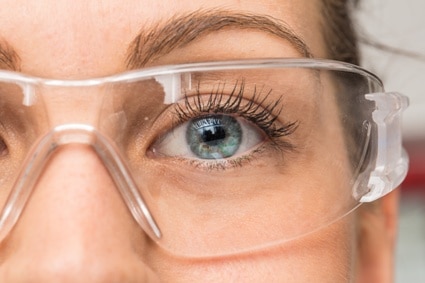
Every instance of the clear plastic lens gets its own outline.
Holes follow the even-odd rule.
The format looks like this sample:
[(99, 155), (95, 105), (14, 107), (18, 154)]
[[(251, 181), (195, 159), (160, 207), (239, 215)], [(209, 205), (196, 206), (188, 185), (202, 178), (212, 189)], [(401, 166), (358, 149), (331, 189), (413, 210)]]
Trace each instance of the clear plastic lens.
[[(0, 166), (2, 170), (0, 201), (3, 212), (0, 222), (0, 236), (4, 237), (18, 219), (36, 181), (43, 171), (43, 166), (56, 148), (68, 143), (82, 143), (92, 146), (104, 162), (135, 219), (159, 246), (175, 254), (194, 257), (215, 256), (247, 251), (299, 237), (325, 226), (347, 214), (368, 198), (388, 192), (388, 187), (380, 187), (378, 180), (397, 180), (389, 183), (390, 191), (404, 176), (407, 164), (399, 149), (393, 157), (381, 141), (388, 135), (393, 137), (392, 148), (400, 148), (398, 117), (405, 105), (389, 112), (393, 120), (386, 131), (383, 108), (394, 103), (374, 94), (383, 92), (381, 83), (372, 75), (356, 67), (336, 62), (305, 59), (284, 59), (267, 61), (246, 61), (187, 65), (144, 70), (91, 81), (45, 81), (5, 73), (0, 86)], [(385, 164), (384, 156), (396, 165), (381, 170), (376, 168)], [(388, 100), (404, 100), (401, 95), (389, 95)]]

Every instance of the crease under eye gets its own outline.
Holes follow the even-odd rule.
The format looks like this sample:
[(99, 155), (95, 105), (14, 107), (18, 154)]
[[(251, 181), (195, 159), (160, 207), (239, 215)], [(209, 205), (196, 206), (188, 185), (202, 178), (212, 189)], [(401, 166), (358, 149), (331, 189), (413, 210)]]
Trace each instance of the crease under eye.
[(6, 156), (8, 153), (8, 146), (7, 146), (5, 141), (1, 138), (0, 139), (0, 158)]

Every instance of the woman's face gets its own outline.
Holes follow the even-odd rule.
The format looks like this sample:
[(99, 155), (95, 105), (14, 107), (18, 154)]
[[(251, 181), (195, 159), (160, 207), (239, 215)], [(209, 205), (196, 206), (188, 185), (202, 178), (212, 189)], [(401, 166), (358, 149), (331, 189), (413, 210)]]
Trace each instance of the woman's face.
[[(169, 282), (351, 282), (357, 274), (359, 257), (358, 237), (359, 233), (358, 216), (353, 213), (334, 223), (304, 237), (267, 249), (247, 254), (210, 259), (187, 259), (165, 252), (147, 240), (139, 226), (133, 219), (103, 164), (92, 150), (84, 146), (75, 145), (61, 148), (48, 163), (19, 221), (0, 247), (0, 277), (2, 282), (143, 282), (159, 280)], [(322, 24), (320, 0), (285, 1), (236, 1), (226, 0), (204, 1), (123, 1), (106, 0), (99, 1), (8, 1), (0, 11), (0, 37), (3, 41), (2, 45), (13, 49), (18, 56), (8, 61), (7, 56), (0, 56), (0, 66), (35, 76), (59, 79), (83, 79), (115, 74), (126, 70), (160, 65), (236, 59), (295, 57), (327, 57)], [(287, 170), (295, 177), (287, 179), (287, 187), (297, 187), (297, 178), (302, 178), (305, 185), (331, 188), (345, 182), (350, 171), (339, 129), (321, 129), (323, 134), (303, 132), (301, 124), (297, 130), (298, 139), (317, 134), (317, 140), (324, 144), (315, 154), (323, 154), (322, 163), (313, 163), (308, 156), (290, 156), (283, 161), (298, 161), (300, 165)], [(195, 169), (191, 169), (187, 164), (169, 174), (170, 164), (164, 165), (160, 162), (146, 164), (146, 172), (140, 172), (140, 176), (146, 176), (146, 186), (156, 184), (164, 191), (184, 181), (184, 172), (189, 172), (197, 180), (196, 185), (205, 187), (214, 182), (219, 187), (219, 172), (212, 172), (213, 177), (201, 178)], [(61, 98), (46, 99), (49, 115), (60, 121), (82, 107), (77, 102), (65, 101), (66, 109)], [(170, 229), (180, 241), (186, 241), (185, 251), (193, 249), (205, 238), (195, 236), (203, 233), (195, 231), (182, 232), (184, 222)], [(177, 218), (184, 212), (173, 211), (172, 205), (184, 204), (190, 213), (190, 202), (185, 203), (185, 192), (179, 192), (163, 202), (157, 202), (158, 209)], [(272, 188), (279, 185), (278, 173), (265, 176), (252, 169), (251, 180), (244, 179), (244, 187), (263, 182)], [(289, 213), (273, 201), (273, 188), (257, 207), (263, 207), (265, 214)], [(253, 21), (247, 29), (246, 20), (257, 17), (267, 19), (271, 17), (280, 21), (282, 33), (272, 34), (273, 26), (264, 29), (264, 24)], [(332, 106), (320, 110), (327, 114), (321, 118), (323, 126), (337, 116), (337, 109)], [(306, 194), (303, 199), (309, 198), (310, 206), (322, 206), (325, 211), (330, 204), (321, 202), (319, 196)], [(226, 217), (225, 213), (203, 195), (201, 201), (215, 213)], [(217, 17), (233, 17), (240, 20), (219, 28), (220, 23), (213, 19)], [(296, 111), (305, 111), (306, 121), (316, 122), (309, 108), (300, 104)], [(280, 166), (281, 159), (271, 165), (259, 162), (258, 166), (269, 172)], [(214, 241), (215, 248), (229, 247), (229, 239), (221, 238)], [(320, 165), (337, 163), (340, 170), (337, 174)], [(191, 37), (180, 33), (178, 28), (198, 32), (198, 36)], [(156, 147), (166, 155), (174, 153), (159, 142)], [(165, 221), (170, 228), (180, 219), (169, 218)], [(253, 216), (249, 219), (258, 226), (259, 219)], [(186, 186), (192, 190), (197, 189), (193, 182)], [(302, 174), (303, 166), (311, 169)], [(309, 148), (310, 144), (305, 143), (301, 148)], [(331, 147), (334, 155), (326, 154)], [(255, 229), (248, 224), (243, 229)], [(296, 205), (287, 200), (286, 206)], [(240, 175), (236, 172), (234, 177), (237, 181)], [(314, 217), (306, 212), (305, 218)], [(232, 201), (221, 196), (226, 203)], [(145, 103), (155, 103), (152, 98)], [(185, 26), (177, 25), (185, 20)], [(193, 223), (200, 220), (194, 216)]]

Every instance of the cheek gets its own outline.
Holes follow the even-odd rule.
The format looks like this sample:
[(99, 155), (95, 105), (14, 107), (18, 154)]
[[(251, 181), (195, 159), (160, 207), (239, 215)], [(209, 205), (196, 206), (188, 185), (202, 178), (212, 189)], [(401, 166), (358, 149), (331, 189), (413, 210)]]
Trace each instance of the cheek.
[(351, 214), (336, 222), (320, 230), (296, 240), (258, 252), (236, 256), (206, 260), (185, 260), (169, 257), (159, 253), (154, 254), (149, 260), (155, 270), (165, 282), (349, 282), (353, 281), (356, 244), (356, 234), (355, 215)]

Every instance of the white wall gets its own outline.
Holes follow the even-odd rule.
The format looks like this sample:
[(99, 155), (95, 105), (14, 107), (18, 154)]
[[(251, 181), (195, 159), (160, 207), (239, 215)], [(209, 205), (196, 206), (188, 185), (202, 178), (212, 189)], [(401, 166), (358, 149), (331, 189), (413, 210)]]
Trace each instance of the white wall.
[(421, 59), (397, 55), (365, 46), (363, 50), (364, 59), (363, 66), (378, 74), (383, 80), (387, 91), (398, 91), (410, 96), (410, 106), (404, 116), (404, 134), (406, 139), (425, 138), (425, 1), (421, 0), (362, 0), (361, 10), (358, 14), (358, 22), (363, 30), (372, 38), (389, 46), (415, 52), (423, 55)]

